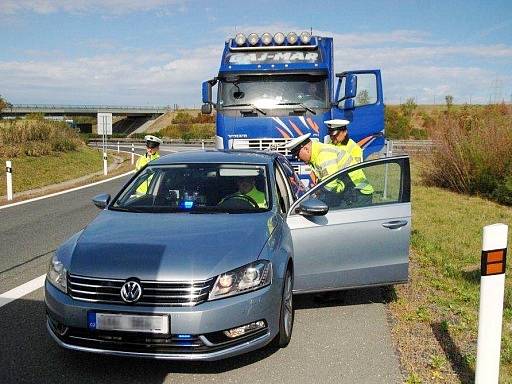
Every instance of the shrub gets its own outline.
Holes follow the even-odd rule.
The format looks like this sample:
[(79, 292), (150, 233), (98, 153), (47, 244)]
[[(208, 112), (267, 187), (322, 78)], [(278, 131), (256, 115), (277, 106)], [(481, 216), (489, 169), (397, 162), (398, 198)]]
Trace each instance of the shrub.
[(84, 144), (77, 132), (73, 129), (63, 122), (51, 121), (40, 119), (37, 116), (32, 119), (7, 121), (0, 123), (0, 156), (5, 157), (14, 157), (22, 155), (33, 156), (41, 156), (50, 154), (53, 152), (64, 152), (73, 151)]
[(509, 107), (499, 106), (490, 106), (483, 108), (466, 106), (458, 110), (453, 110), (438, 120), (437, 124), (431, 131), (431, 137), (436, 141), (431, 166), (422, 176), (425, 183), (469, 194), (480, 194), (504, 204), (512, 205), (512, 153), (510, 149), (512, 145), (512, 112)]

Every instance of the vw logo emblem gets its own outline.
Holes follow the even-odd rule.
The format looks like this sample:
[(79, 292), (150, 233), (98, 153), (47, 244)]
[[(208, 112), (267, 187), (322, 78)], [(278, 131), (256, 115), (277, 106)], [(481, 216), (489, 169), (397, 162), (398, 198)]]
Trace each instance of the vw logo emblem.
[(142, 295), (142, 288), (140, 284), (136, 281), (130, 280), (132, 281), (128, 281), (122, 286), (120, 294), (121, 294), (121, 298), (127, 303), (134, 303), (138, 301)]

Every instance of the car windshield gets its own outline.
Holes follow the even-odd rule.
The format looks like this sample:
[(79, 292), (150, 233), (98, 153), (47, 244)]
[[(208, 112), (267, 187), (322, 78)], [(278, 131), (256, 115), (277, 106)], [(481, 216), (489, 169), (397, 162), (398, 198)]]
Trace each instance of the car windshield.
[(262, 165), (212, 164), (177, 164), (162, 166), (150, 166), (144, 169), (120, 194), (109, 208), (115, 210), (137, 212), (168, 213), (178, 212), (201, 213), (250, 213), (268, 210), (271, 205), (266, 167)]
[(222, 107), (234, 107), (238, 105), (252, 105), (258, 108), (266, 109), (283, 108), (288, 108), (302, 104), (303, 106), (311, 108), (328, 108), (328, 99), (326, 83), (326, 78), (321, 76), (301, 75), (284, 75), (282, 76), (240, 76), (234, 81), (221, 80), (219, 91), (219, 105)]

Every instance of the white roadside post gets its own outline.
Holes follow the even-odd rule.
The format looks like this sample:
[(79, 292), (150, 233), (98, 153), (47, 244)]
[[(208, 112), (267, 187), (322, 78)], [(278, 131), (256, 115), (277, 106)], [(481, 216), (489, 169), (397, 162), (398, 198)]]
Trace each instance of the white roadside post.
[(6, 172), (7, 192), (7, 200), (12, 200), (13, 198), (13, 194), (12, 175), (12, 162), (10, 161), (6, 161)]
[(508, 226), (504, 224), (496, 224), (484, 226), (481, 262), (481, 277), (478, 335), (477, 344), (477, 354), (475, 380), (475, 384), (497, 384), (499, 380), (500, 350), (501, 344), (502, 323), (507, 246)]
[(205, 147), (204, 140), (202, 140), (202, 148), (204, 151)]
[(132, 144), (131, 147), (131, 163), (133, 166), (134, 162), (134, 144)]
[(120, 143), (118, 140), (117, 145), (117, 153), (120, 153)]

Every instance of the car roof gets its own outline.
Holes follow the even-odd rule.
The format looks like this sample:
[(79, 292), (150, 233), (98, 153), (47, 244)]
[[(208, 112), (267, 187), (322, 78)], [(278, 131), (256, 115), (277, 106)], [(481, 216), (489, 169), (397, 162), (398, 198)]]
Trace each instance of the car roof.
[(158, 159), (151, 162), (151, 165), (166, 165), (180, 163), (236, 163), (259, 164), (272, 164), (272, 163), (276, 157), (280, 157), (283, 156), (276, 152), (269, 152), (245, 150), (192, 150), (190, 151), (174, 153), (162, 156)]

